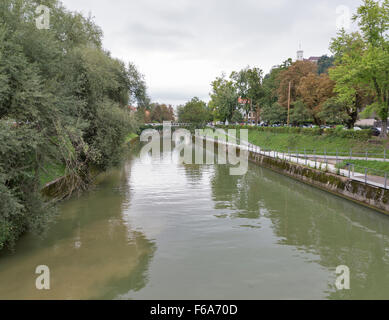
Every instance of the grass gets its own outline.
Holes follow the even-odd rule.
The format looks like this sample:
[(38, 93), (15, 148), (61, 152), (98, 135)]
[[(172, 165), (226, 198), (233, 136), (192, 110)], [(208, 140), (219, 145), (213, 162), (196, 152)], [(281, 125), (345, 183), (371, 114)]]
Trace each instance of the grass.
[(125, 140), (125, 144), (129, 143), (129, 142), (138, 137), (139, 136), (135, 133), (130, 133), (126, 136)]
[(205, 135), (208, 137), (214, 138), (216, 141), (217, 137), (218, 137), (223, 140), (228, 141), (228, 136), (223, 133), (222, 134), (222, 130), (216, 137), (216, 130), (208, 129), (209, 130), (205, 130)]
[(285, 133), (279, 134), (268, 132), (250, 131), (249, 132), (249, 142), (259, 146), (264, 149), (269, 149), (281, 152), (287, 152), (289, 148), (291, 151), (298, 150), (302, 153), (306, 148), (307, 152), (312, 152), (316, 151), (317, 154), (324, 154), (324, 153), (336, 155), (337, 151), (339, 155), (349, 155), (351, 149), (354, 156), (365, 156), (366, 150), (370, 153), (369, 157), (383, 158), (384, 150), (388, 141), (375, 138), (374, 143), (367, 141), (361, 141), (354, 139), (324, 136), (314, 136), (298, 134), (291, 134)]
[(55, 180), (65, 175), (65, 165), (61, 164), (50, 163), (45, 166), (45, 170), (42, 171), (42, 174), (40, 178), (41, 185), (43, 186), (50, 182)]
[(365, 168), (368, 168), (368, 174), (370, 175), (381, 176), (385, 176), (385, 172), (389, 173), (389, 162), (365, 160), (348, 160), (340, 162), (336, 166), (337, 168), (342, 169), (348, 169), (348, 164), (350, 164), (354, 165), (355, 171), (356, 172), (365, 174)]
[[(53, 163), (49, 163), (45, 165), (45, 166), (40, 178), (40, 182), (42, 187), (46, 185), (46, 184), (59, 178), (64, 176), (65, 174), (65, 167), (63, 164)], [(139, 136), (138, 135), (134, 133), (130, 133), (126, 136), (125, 141), (126, 144), (135, 138)]]

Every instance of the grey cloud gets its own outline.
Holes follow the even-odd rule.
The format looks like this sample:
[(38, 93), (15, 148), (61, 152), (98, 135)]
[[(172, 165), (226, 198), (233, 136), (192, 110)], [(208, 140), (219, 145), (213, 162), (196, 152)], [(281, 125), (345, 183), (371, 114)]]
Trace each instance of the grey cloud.
[(176, 0), (118, 0), (114, 1), (92, 0), (63, 0), (64, 4), (73, 10), (80, 10), (85, 13), (92, 12), (105, 34), (104, 45), (116, 56), (127, 61), (135, 61), (148, 80), (151, 96), (158, 98), (181, 103), (193, 96), (208, 97), (211, 81), (223, 71), (229, 74), (232, 70), (251, 65), (255, 65), (267, 71), (273, 66), (290, 57), (294, 59), (300, 42), (307, 56), (329, 53), (328, 49), (330, 38), (336, 35), (336, 8), (341, 5), (349, 6), (352, 14), (361, 1), (351, 0)]
[(168, 50), (177, 49), (181, 47), (183, 43), (193, 40), (196, 36), (191, 32), (176, 28), (173, 26), (158, 26), (151, 23), (145, 24), (138, 23), (134, 23), (129, 25), (125, 34), (126, 38), (128, 39), (129, 45), (137, 47), (141, 49), (149, 50), (152, 49), (163, 49)]
[(152, 101), (167, 102), (176, 105), (181, 104), (192, 99), (193, 97), (197, 97), (203, 100), (207, 101), (209, 97), (207, 93), (204, 94), (204, 91), (196, 90), (186, 90), (180, 89), (182, 90), (172, 89), (165, 89), (161, 90), (157, 90), (153, 91), (152, 97)]

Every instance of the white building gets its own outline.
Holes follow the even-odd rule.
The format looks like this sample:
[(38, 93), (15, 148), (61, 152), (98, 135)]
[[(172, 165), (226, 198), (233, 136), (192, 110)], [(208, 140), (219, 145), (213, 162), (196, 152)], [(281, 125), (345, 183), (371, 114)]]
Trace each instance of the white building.
[(304, 52), (301, 48), (301, 46), (300, 44), (300, 48), (297, 52), (297, 60), (295, 61), (307, 61), (317, 64), (320, 59), (320, 57), (311, 56), (310, 58), (306, 59), (304, 59)]
[(300, 49), (300, 50), (297, 51), (297, 61), (303, 61), (304, 59), (304, 51)]

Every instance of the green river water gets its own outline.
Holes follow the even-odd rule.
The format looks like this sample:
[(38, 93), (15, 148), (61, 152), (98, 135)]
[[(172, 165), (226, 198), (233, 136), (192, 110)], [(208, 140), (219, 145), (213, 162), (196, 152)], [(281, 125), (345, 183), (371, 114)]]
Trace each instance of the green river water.
[[(62, 203), (57, 220), (43, 239), (29, 234), (18, 242), (15, 253), (3, 253), (0, 257), (0, 299), (360, 299), (389, 299), (389, 218), (374, 211), (251, 164), (247, 176), (229, 176), (229, 167), (221, 165), (149, 165), (142, 163), (137, 155), (133, 153), (123, 165), (100, 176), (96, 187), (81, 196)], [(351, 290), (340, 291), (335, 288), (335, 268), (340, 265), (349, 266), (351, 273)], [(41, 264), (50, 267), (51, 290), (40, 291), (35, 288), (35, 268)]]

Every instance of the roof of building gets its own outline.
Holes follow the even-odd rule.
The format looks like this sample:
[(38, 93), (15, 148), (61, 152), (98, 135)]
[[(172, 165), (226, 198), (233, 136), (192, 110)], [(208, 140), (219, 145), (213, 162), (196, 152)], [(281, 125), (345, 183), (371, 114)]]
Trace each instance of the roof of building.
[(375, 126), (376, 120), (374, 119), (360, 119), (362, 120), (358, 120), (355, 124), (357, 126)]
[(311, 56), (310, 58), (306, 59), (303, 60), (313, 62), (318, 62), (319, 61), (321, 57), (319, 57)]

